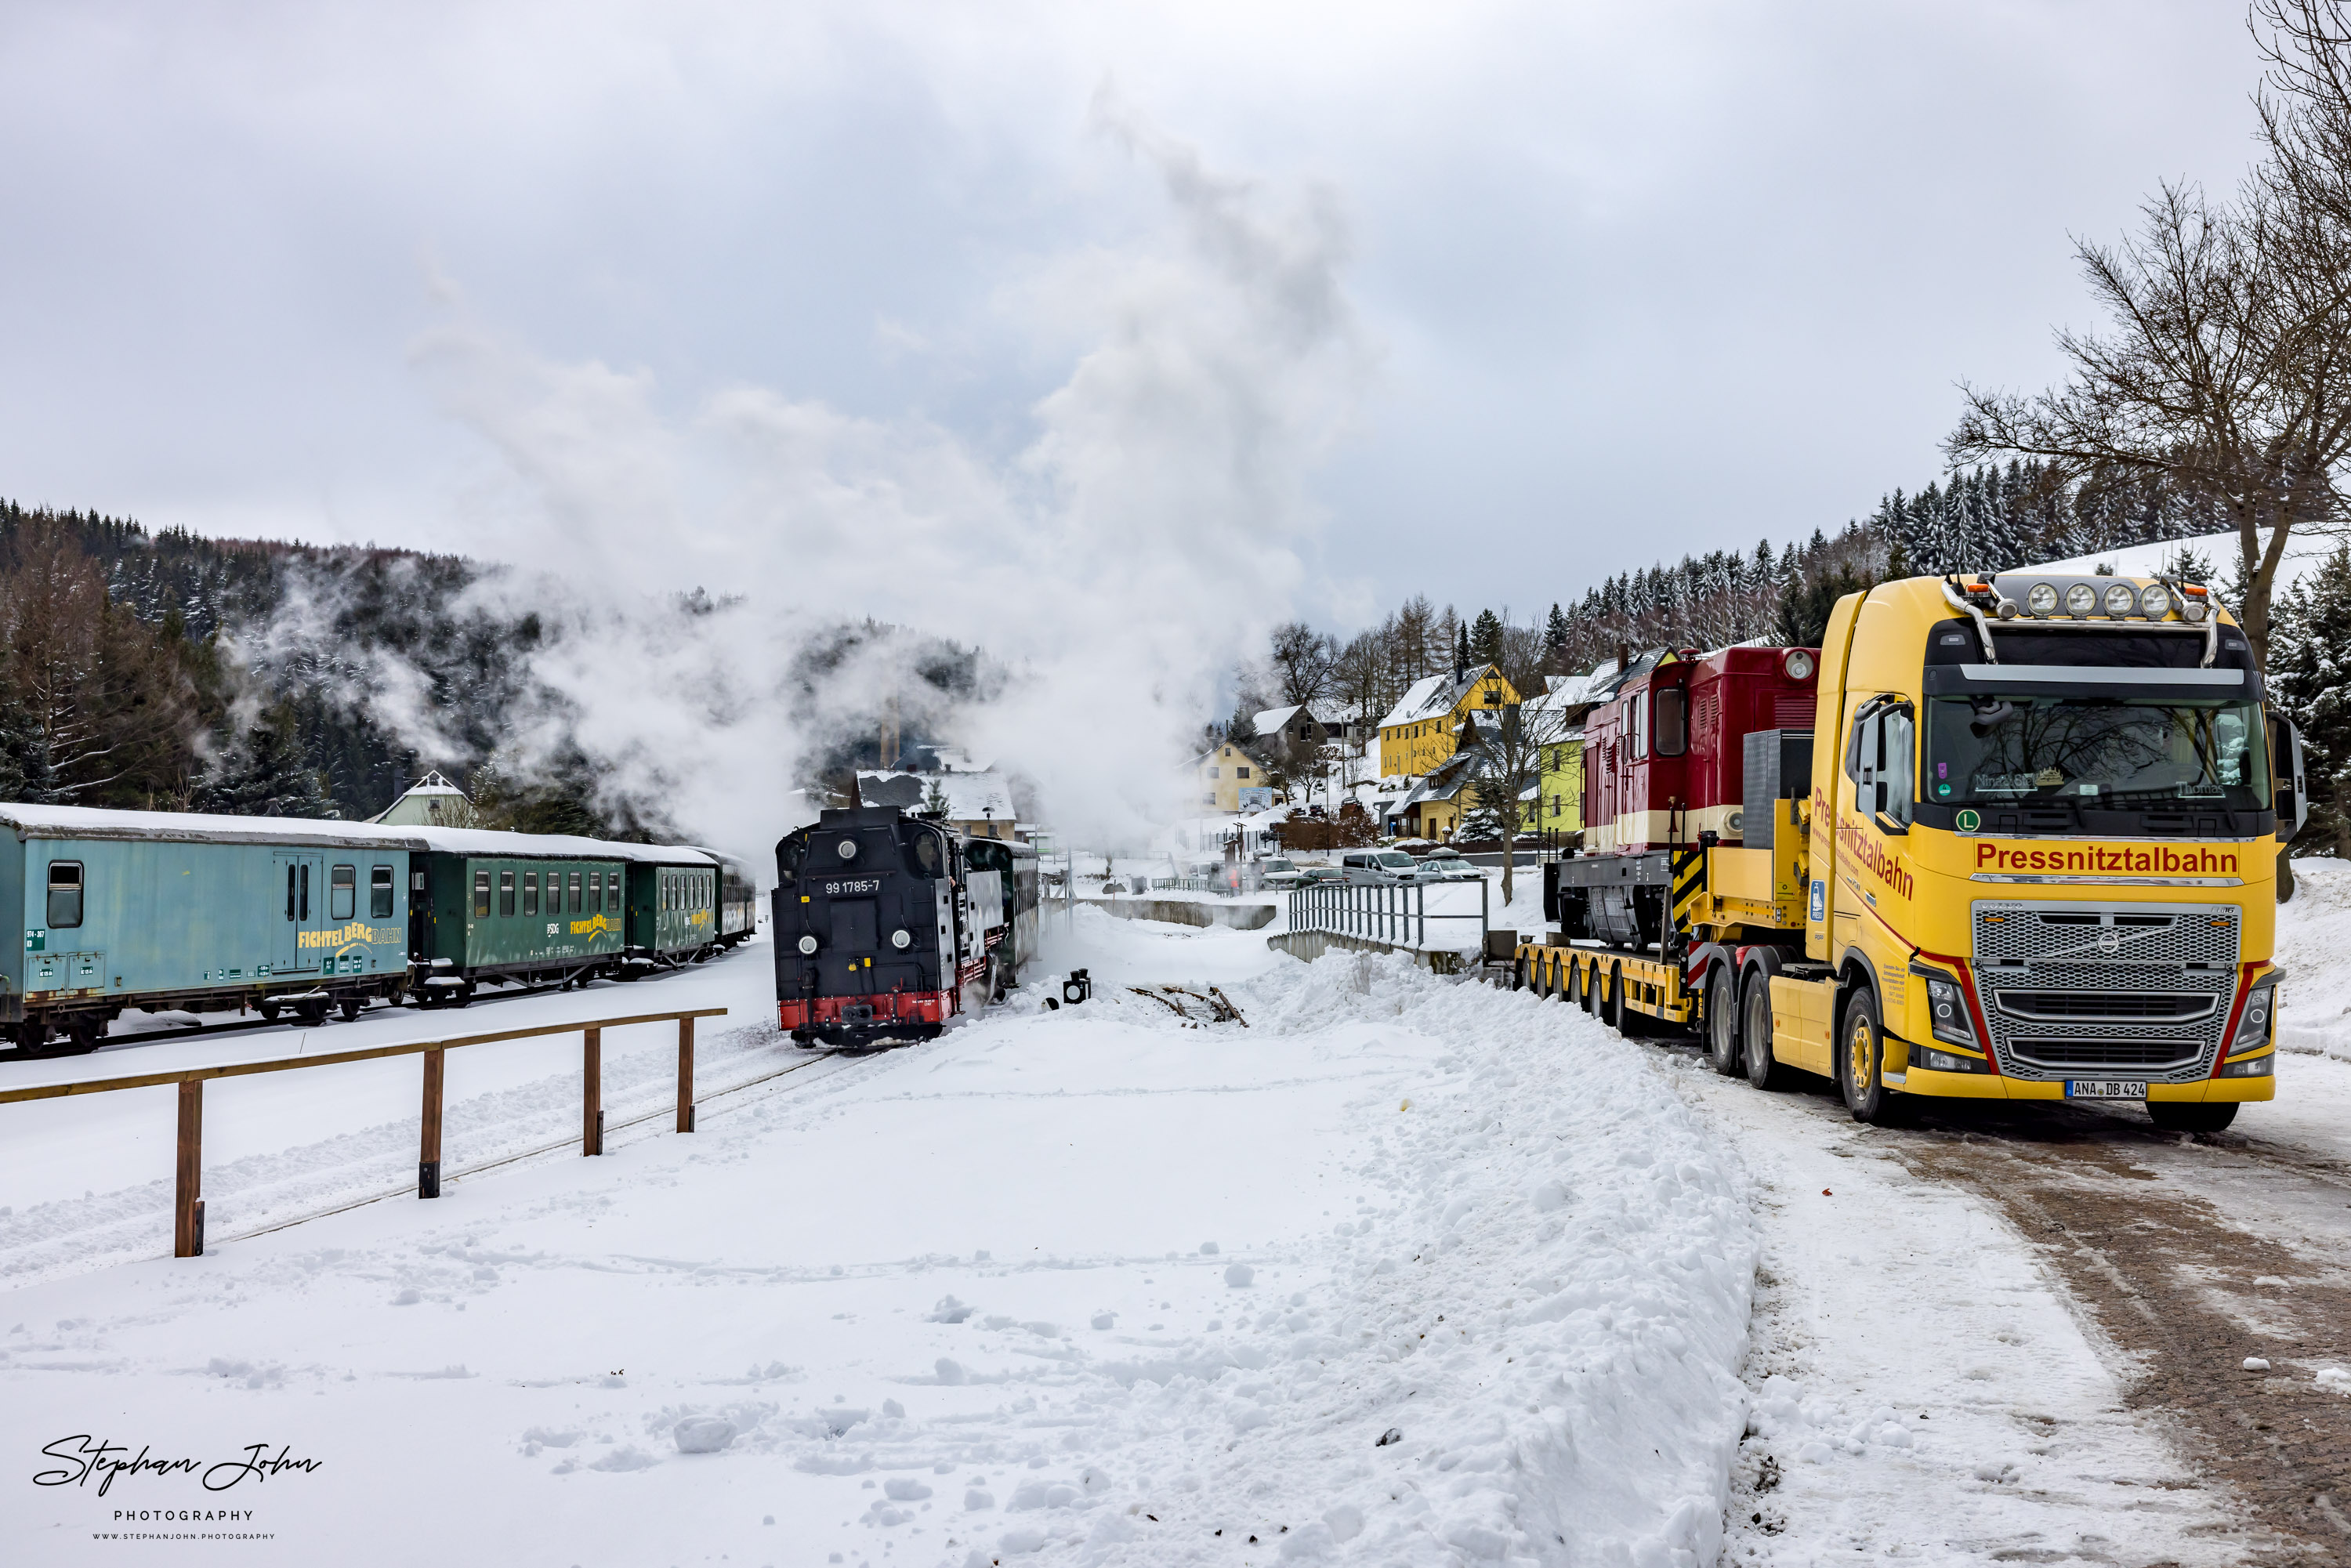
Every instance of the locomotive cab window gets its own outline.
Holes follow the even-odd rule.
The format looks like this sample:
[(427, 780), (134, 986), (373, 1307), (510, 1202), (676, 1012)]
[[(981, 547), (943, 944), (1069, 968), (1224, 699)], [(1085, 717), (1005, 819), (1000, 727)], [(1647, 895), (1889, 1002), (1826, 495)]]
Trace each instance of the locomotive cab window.
[(474, 873), (474, 912), (476, 916), (486, 917), (491, 914), (491, 883), (490, 874), (486, 869)]
[(374, 865), (371, 873), (371, 918), (380, 919), (391, 917), (394, 912), (394, 869), (388, 865)]
[(498, 913), (501, 917), (512, 917), (516, 912), (516, 891), (517, 873), (511, 871), (504, 871), (498, 873), (499, 895), (499, 904)]
[(346, 864), (332, 866), (330, 873), (329, 917), (332, 920), (348, 921), (356, 917), (356, 867)]
[(83, 864), (79, 861), (51, 862), (48, 869), (46, 914), (47, 926), (58, 928), (78, 927), (83, 921)]
[(1687, 733), (1687, 693), (1680, 687), (1666, 687), (1651, 694), (1652, 723), (1656, 755), (1665, 758), (1682, 756), (1686, 749)]
[(522, 913), (528, 915), (537, 915), (539, 912), (539, 873), (533, 871), (523, 874), (523, 893)]

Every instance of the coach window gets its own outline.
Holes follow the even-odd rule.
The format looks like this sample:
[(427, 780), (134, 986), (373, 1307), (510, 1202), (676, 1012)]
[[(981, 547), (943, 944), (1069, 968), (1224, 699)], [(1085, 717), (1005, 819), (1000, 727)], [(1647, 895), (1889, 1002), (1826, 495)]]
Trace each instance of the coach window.
[(523, 879), (523, 900), (522, 912), (528, 916), (539, 914), (539, 873), (533, 871), (525, 873)]
[(81, 862), (50, 862), (47, 877), (47, 925), (54, 928), (79, 927), (83, 920), (83, 865)]
[(583, 873), (574, 871), (569, 873), (569, 912), (576, 915), (583, 912)]
[(340, 863), (330, 869), (330, 892), (329, 919), (347, 922), (356, 917), (356, 867)]
[(588, 888), (589, 912), (592, 914), (602, 914), (606, 907), (602, 873), (590, 871), (588, 874)]
[(486, 917), (490, 915), (491, 907), (490, 874), (486, 869), (475, 872), (474, 882), (474, 912), (476, 916)]
[(516, 885), (517, 873), (510, 871), (503, 871), (498, 873), (499, 899), (498, 914), (502, 917), (512, 917), (516, 912)]
[(394, 912), (394, 869), (388, 865), (375, 865), (371, 870), (371, 918), (380, 919), (391, 917)]
[(1680, 687), (1667, 687), (1654, 692), (1651, 695), (1656, 755), (1662, 757), (1677, 757), (1685, 753), (1687, 739), (1687, 693)]

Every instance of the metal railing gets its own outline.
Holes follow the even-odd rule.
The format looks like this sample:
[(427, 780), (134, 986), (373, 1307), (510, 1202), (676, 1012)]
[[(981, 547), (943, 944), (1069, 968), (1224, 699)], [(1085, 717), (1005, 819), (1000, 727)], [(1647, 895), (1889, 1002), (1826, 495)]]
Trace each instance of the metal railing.
[(403, 1055), (423, 1056), (418, 1197), (439, 1197), (445, 1051), (471, 1045), (579, 1032), (583, 1035), (582, 1154), (601, 1155), (604, 1128), (601, 1078), (601, 1032), (608, 1029), (674, 1020), (679, 1026), (675, 1131), (695, 1131), (694, 1064), (695, 1019), (726, 1015), (726, 1008), (710, 1008), (573, 1022), (287, 1058), (271, 1059), (127, 1076), (76, 1080), (0, 1090), (0, 1104), (173, 1084), (178, 1087), (174, 1213), (174, 1256), (200, 1257), (204, 1249), (201, 1153), (204, 1084), (206, 1081), (348, 1063)]
[[(1317, 932), (1362, 939), (1419, 951), (1483, 951), (1488, 917), (1489, 883), (1479, 878), (1475, 911), (1464, 907), (1468, 903), (1468, 883), (1360, 884), (1320, 883), (1290, 893), (1290, 927), (1292, 933)], [(1435, 894), (1437, 909), (1429, 909), (1430, 895)], [(1432, 940), (1431, 925), (1438, 926), (1439, 935)]]

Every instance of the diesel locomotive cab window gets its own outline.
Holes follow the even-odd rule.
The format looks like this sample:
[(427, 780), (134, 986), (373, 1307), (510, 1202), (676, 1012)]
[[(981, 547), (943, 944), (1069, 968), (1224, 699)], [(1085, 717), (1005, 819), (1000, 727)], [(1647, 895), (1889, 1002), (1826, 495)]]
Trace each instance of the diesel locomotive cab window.
[(375, 865), (371, 870), (371, 918), (377, 919), (388, 918), (393, 915), (395, 899), (394, 869), (388, 865)]
[(498, 913), (501, 917), (512, 917), (516, 912), (516, 886), (517, 873), (511, 871), (498, 873), (499, 894), (499, 906)]
[(335, 865), (330, 872), (329, 919), (347, 922), (356, 917), (356, 867), (350, 865)]
[(1662, 757), (1678, 757), (1685, 752), (1687, 735), (1686, 712), (1686, 693), (1679, 687), (1667, 687), (1654, 692), (1651, 696), (1656, 755)]
[(79, 927), (83, 919), (83, 864), (78, 862), (51, 862), (48, 869), (46, 915), (47, 925), (54, 928)]
[(491, 885), (490, 873), (486, 871), (475, 871), (474, 877), (474, 912), (476, 916), (486, 917), (491, 914)]
[(1950, 805), (2071, 804), (2092, 809), (2259, 811), (2272, 805), (2271, 777), (2260, 706), (2250, 703), (2034, 695), (1977, 695), (1935, 698), (1929, 706), (1926, 800)]

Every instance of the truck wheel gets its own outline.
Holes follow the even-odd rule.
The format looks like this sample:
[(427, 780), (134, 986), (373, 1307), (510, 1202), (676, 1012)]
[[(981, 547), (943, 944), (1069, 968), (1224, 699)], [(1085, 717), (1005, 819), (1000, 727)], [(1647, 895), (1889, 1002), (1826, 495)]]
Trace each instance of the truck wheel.
[(1846, 1005), (1842, 1033), (1833, 1061), (1843, 1096), (1855, 1121), (1884, 1126), (1895, 1120), (1894, 1096), (1882, 1081), (1884, 1039), (1874, 995), (1865, 988), (1857, 990)]
[(1740, 1070), (1740, 1055), (1738, 993), (1736, 976), (1728, 965), (1717, 965), (1708, 981), (1705, 1009), (1708, 1030), (1709, 1061), (1717, 1072), (1726, 1077), (1736, 1076)]
[(1769, 976), (1758, 973), (1749, 984), (1744, 999), (1743, 1056), (1747, 1078), (1752, 1086), (1766, 1091), (1785, 1087), (1788, 1071), (1777, 1065), (1772, 1048), (1772, 1022)]
[(2167, 1131), (2197, 1134), (2218, 1133), (2231, 1124), (2240, 1107), (2237, 1102), (2204, 1103), (2151, 1102), (2147, 1106), (2149, 1118), (2157, 1128)]

